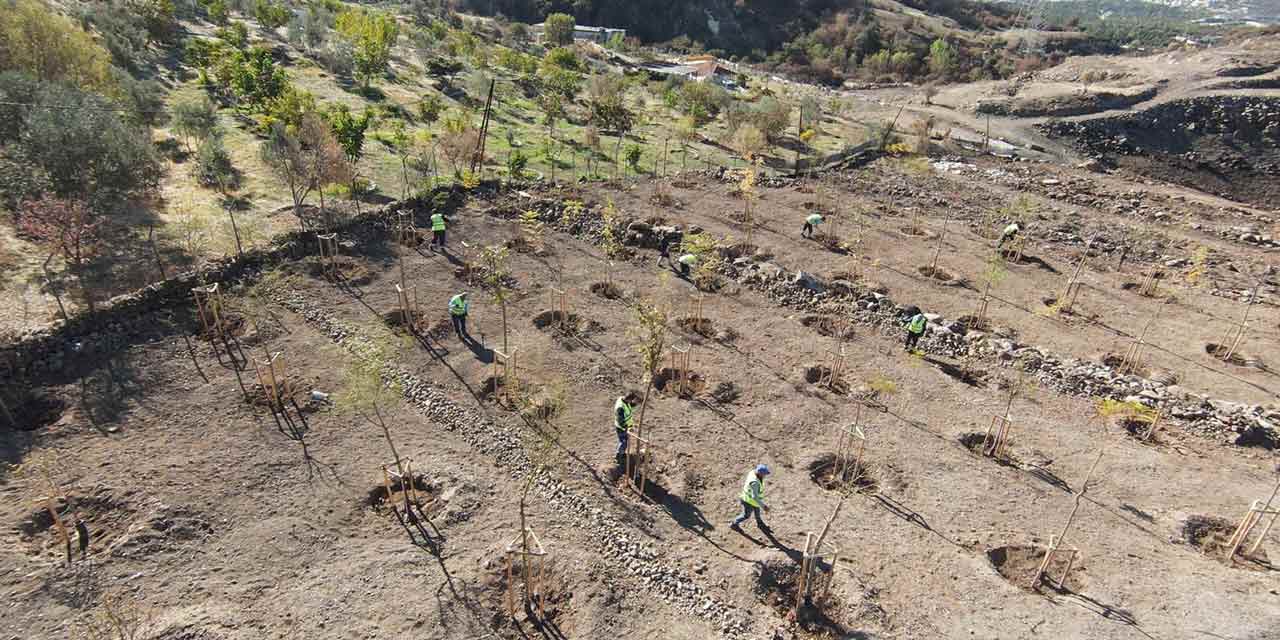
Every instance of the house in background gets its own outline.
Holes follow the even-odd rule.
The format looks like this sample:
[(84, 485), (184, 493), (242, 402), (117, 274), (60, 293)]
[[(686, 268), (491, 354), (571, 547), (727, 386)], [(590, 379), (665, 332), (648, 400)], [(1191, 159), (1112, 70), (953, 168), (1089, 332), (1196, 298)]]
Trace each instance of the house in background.
[[(625, 38), (627, 33), (627, 29), (621, 29), (605, 27), (596, 27), (581, 25), (575, 25), (574, 32), (574, 40), (579, 41), (594, 42), (601, 45), (605, 44), (616, 35)], [(531, 28), (534, 34), (541, 40), (545, 32), (545, 23), (540, 23), (532, 26)]]
[(696, 82), (703, 82), (710, 81), (730, 90), (737, 88), (733, 71), (727, 67), (715, 56), (707, 55), (687, 56), (677, 61), (657, 62), (648, 63), (641, 65), (654, 76), (677, 75)]

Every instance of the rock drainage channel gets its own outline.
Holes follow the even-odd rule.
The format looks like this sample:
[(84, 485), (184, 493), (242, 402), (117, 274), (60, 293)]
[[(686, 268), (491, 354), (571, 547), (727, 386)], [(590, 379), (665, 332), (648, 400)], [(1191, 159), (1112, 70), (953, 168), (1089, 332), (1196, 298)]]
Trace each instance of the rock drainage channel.
[[(598, 541), (603, 556), (619, 563), (630, 573), (644, 582), (647, 589), (683, 612), (704, 619), (727, 638), (749, 638), (749, 617), (735, 607), (710, 595), (681, 569), (661, 560), (654, 550), (631, 539), (635, 532), (584, 497), (576, 494), (544, 472), (540, 472), (535, 484), (548, 498), (547, 502), (569, 522), (586, 531), (592, 540)], [(529, 472), (531, 464), (517, 434), (510, 429), (496, 424), (482, 414), (459, 406), (434, 385), (396, 366), (388, 366), (382, 377), (402, 385), (404, 396), (425, 415), (448, 430), (459, 434), (479, 453), (493, 456), (499, 465), (508, 468), (514, 477)], [(301, 317), (355, 357), (364, 358), (369, 347), (359, 333), (309, 302), (296, 292), (274, 297), (277, 303)]]

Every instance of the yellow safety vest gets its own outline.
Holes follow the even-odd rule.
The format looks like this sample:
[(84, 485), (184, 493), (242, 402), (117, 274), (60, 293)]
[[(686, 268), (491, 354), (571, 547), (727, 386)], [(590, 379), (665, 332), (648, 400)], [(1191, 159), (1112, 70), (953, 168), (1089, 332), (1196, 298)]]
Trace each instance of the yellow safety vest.
[(434, 213), (430, 219), (432, 224), (431, 231), (445, 231), (446, 228), (445, 223), (445, 219), (443, 215), (439, 213)]
[(468, 302), (459, 294), (450, 299), (449, 304), (449, 309), (452, 315), (459, 316), (467, 315), (468, 309)]
[(920, 334), (924, 332), (926, 319), (922, 314), (917, 314), (911, 318), (908, 328), (909, 331), (914, 334)]
[[(764, 496), (764, 480), (758, 477), (754, 469), (746, 475), (742, 492), (740, 497), (742, 501), (754, 507), (760, 508), (760, 502)], [(753, 483), (757, 483), (755, 488), (753, 490)]]
[[(623, 431), (629, 430), (632, 426), (633, 410), (631, 406), (624, 402), (624, 398), (621, 396), (616, 399), (614, 410), (614, 418), (615, 426), (618, 430)], [(618, 412), (620, 409), (623, 414), (623, 423), (618, 423)]]

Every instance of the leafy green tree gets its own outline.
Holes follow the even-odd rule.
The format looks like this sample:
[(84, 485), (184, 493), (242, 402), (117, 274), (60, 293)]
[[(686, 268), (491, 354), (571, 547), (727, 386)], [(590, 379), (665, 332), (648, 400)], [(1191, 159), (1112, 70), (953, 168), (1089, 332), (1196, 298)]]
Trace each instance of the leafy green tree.
[(204, 140), (200, 145), (197, 151), (193, 173), (198, 183), (202, 186), (218, 189), (224, 195), (238, 187), (239, 181), (239, 172), (235, 169), (231, 158), (220, 137), (211, 137)]
[(547, 52), (544, 56), (542, 64), (543, 68), (556, 68), (578, 72), (582, 71), (582, 62), (579, 58), (574, 50), (568, 47), (555, 47)]
[(359, 210), (359, 201), (356, 196), (358, 175), (356, 167), (363, 154), (363, 149), (367, 130), (372, 123), (373, 117), (372, 112), (366, 109), (360, 116), (354, 116), (346, 104), (341, 104), (326, 114), (334, 136), (344, 155), (351, 169), (350, 195), (356, 203), (358, 214)]
[(225, 0), (209, 0), (205, 5), (207, 14), (211, 22), (215, 24), (224, 25), (228, 23), (230, 12)]
[(576, 24), (573, 16), (562, 13), (552, 13), (546, 17), (544, 25), (544, 41), (550, 44), (558, 46), (567, 46), (573, 43)]
[(444, 103), (437, 94), (430, 94), (423, 98), (418, 104), (418, 116), (424, 123), (430, 125), (438, 121), (440, 116), (444, 109)]
[(270, 51), (266, 47), (256, 46), (245, 51), (237, 50), (218, 62), (214, 74), (220, 85), (228, 90), (237, 103), (259, 110), (265, 109), (270, 101), (284, 94), (288, 85), (288, 77), (284, 69), (275, 63)]
[(199, 98), (179, 101), (172, 108), (172, 117), (171, 124), (172, 130), (182, 138), (189, 152), (193, 139), (198, 144), (210, 138), (218, 136), (219, 130), (219, 125), (216, 108), (210, 99), (206, 95)]
[(928, 65), (931, 72), (941, 77), (946, 77), (951, 73), (956, 64), (956, 54), (954, 50), (948, 42), (940, 38), (934, 40), (930, 47), (930, 51), (928, 59)]
[(337, 31), (350, 41), (354, 49), (354, 62), (356, 74), (366, 88), (374, 76), (385, 72), (389, 65), (391, 50), (399, 36), (399, 26), (394, 16), (378, 11), (359, 9), (348, 9), (337, 16), (335, 24)]
[(270, 0), (256, 0), (254, 7), (254, 18), (267, 30), (274, 31), (288, 22), (290, 16), (290, 12), (284, 5), (275, 3)]
[(625, 104), (626, 83), (625, 78), (619, 75), (605, 74), (592, 76), (589, 86), (589, 99), (590, 119), (593, 124), (600, 128), (614, 131), (617, 138), (615, 149), (615, 162), (623, 139), (635, 124), (635, 116)]
[(110, 53), (81, 28), (37, 0), (5, 0), (0, 6), (0, 72), (11, 71), (23, 72), (47, 82), (60, 82), (109, 94), (116, 90), (116, 81), (111, 72)]
[(306, 113), (297, 127), (290, 128), (279, 122), (272, 125), (267, 139), (260, 148), (260, 158), (289, 188), (294, 207), (294, 212), (303, 231), (307, 229), (302, 207), (310, 194), (341, 177), (345, 176), (346, 161), (342, 150), (331, 132), (327, 123), (316, 113)]
[(0, 131), (5, 133), (13, 152), (34, 170), (47, 175), (52, 192), (60, 198), (85, 201), (94, 211), (105, 213), (117, 207), (125, 200), (155, 187), (160, 175), (160, 164), (151, 142), (150, 132), (122, 117), (119, 106), (103, 97), (58, 84), (47, 84), (4, 73), (0, 78), (0, 101), (25, 103), (5, 110), (0, 121)]

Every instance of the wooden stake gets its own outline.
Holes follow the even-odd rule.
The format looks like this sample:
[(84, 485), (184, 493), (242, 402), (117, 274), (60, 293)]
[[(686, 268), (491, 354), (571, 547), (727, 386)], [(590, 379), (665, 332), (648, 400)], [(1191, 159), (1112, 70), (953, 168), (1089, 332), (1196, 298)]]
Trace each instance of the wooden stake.
[(1073, 507), (1060, 533), (1055, 537), (1050, 537), (1050, 545), (1031, 582), (1031, 588), (1035, 589), (1039, 585), (1044, 574), (1047, 570), (1052, 558), (1058, 547), (1065, 538), (1080, 506), (1081, 500), (1087, 491), (1089, 483), (1103, 455), (1101, 449), (1075, 496)]

